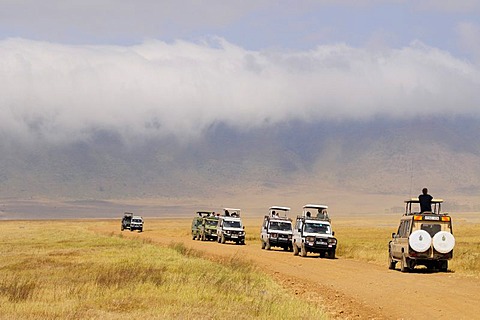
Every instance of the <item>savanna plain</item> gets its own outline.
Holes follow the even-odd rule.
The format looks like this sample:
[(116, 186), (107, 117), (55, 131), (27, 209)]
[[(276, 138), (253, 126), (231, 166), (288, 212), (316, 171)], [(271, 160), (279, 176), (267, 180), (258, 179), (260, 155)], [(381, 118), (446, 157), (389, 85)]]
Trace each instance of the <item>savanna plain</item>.
[(131, 318), (156, 319), (220, 319), (233, 317), (237, 319), (410, 319), (424, 318), (447, 319), (473, 319), (480, 314), (479, 298), (480, 276), (480, 222), (475, 212), (453, 215), (456, 246), (447, 273), (431, 272), (420, 268), (409, 274), (387, 269), (388, 241), (397, 227), (398, 215), (375, 215), (331, 217), (338, 243), (337, 259), (323, 259), (311, 254), (304, 258), (279, 250), (261, 250), (259, 233), (262, 217), (245, 217), (247, 238), (245, 246), (192, 240), (190, 233), (190, 218), (169, 219), (145, 217), (144, 233), (120, 231), (120, 219), (27, 221), (0, 221), (0, 319), (124, 319)]

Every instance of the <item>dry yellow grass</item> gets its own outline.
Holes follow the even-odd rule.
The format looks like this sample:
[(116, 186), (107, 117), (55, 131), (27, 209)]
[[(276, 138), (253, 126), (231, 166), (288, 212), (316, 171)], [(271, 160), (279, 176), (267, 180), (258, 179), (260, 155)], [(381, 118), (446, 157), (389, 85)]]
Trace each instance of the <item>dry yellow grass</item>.
[[(388, 244), (391, 239), (392, 232), (396, 232), (400, 215), (392, 215), (386, 216), (380, 215), (378, 216), (372, 216), (367, 219), (362, 219), (358, 217), (354, 219), (342, 217), (333, 221), (336, 234), (339, 244), (337, 250), (337, 255), (341, 257), (374, 263), (380, 265), (388, 266)], [(453, 226), (456, 242), (453, 259), (449, 263), (449, 270), (461, 274), (469, 276), (480, 276), (480, 224), (478, 221), (478, 214), (453, 214)]]
[(124, 239), (118, 236), (95, 234), (86, 230), (97, 222), (51, 221), (19, 222), (12, 221), (0, 223), (0, 306), (0, 319), (121, 319), (132, 318), (155, 319), (220, 319), (233, 317), (237, 319), (263, 319), (324, 318), (320, 308), (296, 298), (265, 275), (257, 271), (254, 265), (237, 257), (220, 262), (215, 262), (201, 258), (202, 254), (177, 243), (172, 243), (167, 249), (138, 239)]

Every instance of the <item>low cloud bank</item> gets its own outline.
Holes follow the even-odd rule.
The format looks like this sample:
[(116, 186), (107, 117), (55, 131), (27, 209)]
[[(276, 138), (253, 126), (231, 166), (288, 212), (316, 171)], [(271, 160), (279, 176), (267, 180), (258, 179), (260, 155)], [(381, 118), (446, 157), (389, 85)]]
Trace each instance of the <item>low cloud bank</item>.
[(436, 115), (480, 115), (478, 89), (480, 85), (480, 65), (457, 58), (447, 52), (416, 42), (407, 47), (399, 49), (375, 49), (355, 48), (343, 44), (318, 46), (313, 50), (299, 52), (269, 51), (249, 51), (217, 37), (202, 43), (179, 41), (168, 43), (151, 40), (135, 46), (72, 46), (18, 39), (0, 40), (0, 116), (3, 121), (0, 133), (30, 141), (39, 139), (54, 142), (66, 142), (88, 139), (93, 130), (111, 130), (119, 133), (125, 138), (151, 136), (165, 137), (172, 136), (187, 140), (198, 137), (208, 128), (217, 123), (223, 123), (241, 130), (274, 125), (283, 121), (296, 120), (305, 121), (367, 119), (378, 116), (407, 119), (413, 117)]

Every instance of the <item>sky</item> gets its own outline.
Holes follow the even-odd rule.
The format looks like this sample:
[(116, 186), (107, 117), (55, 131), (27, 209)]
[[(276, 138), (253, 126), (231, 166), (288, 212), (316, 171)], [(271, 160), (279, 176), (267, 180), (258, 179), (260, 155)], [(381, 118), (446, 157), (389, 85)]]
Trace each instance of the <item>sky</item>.
[(61, 143), (88, 139), (93, 129), (115, 130), (127, 138), (133, 136), (174, 136), (180, 139), (195, 139), (215, 124), (224, 123), (239, 130), (276, 125), (289, 120), (312, 122), (348, 119), (361, 120), (381, 116), (406, 119), (413, 117), (435, 115), (480, 117), (480, 1), (416, 0), (361, 0), (275, 1), (271, 0), (211, 1), (96, 0), (68, 1), (0, 0), (0, 116), (3, 121), (0, 134), (25, 140)]

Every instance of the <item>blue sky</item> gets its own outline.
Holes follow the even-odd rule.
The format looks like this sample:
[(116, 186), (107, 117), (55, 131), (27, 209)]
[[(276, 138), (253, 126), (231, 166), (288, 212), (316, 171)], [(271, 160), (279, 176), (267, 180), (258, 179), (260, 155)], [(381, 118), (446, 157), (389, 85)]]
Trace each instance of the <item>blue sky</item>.
[(345, 118), (363, 119), (379, 115), (406, 117), (437, 113), (445, 115), (478, 115), (480, 76), (480, 0), (450, 1), (445, 0), (391, 1), (370, 0), (280, 1), (263, 0), (251, 1), (112, 1), (20, 1), (2, 0), (0, 7), (0, 81), (5, 84), (0, 90), (0, 116), (10, 121), (0, 132), (22, 136), (57, 140), (61, 136), (83, 140), (91, 128), (99, 127), (130, 132), (134, 134), (197, 136), (212, 124), (219, 121), (243, 128), (295, 119), (310, 121)]
[(148, 38), (170, 41), (178, 39), (196, 41), (206, 36), (219, 36), (246, 49), (257, 50), (271, 48), (309, 49), (321, 44), (344, 43), (354, 46), (364, 46), (373, 41), (382, 41), (391, 46), (404, 46), (415, 40), (419, 40), (429, 45), (458, 54), (473, 54), (461, 48), (466, 32), (461, 26), (468, 24), (478, 31), (480, 27), (480, 2), (473, 0), (450, 1), (446, 0), (390, 1), (361, 0), (319, 1), (221, 1), (217, 0), (203, 1), (110, 1), (17, 1), (5, 0), (0, 2), (0, 38), (16, 37), (70, 44), (112, 44), (121, 45), (136, 44)]

